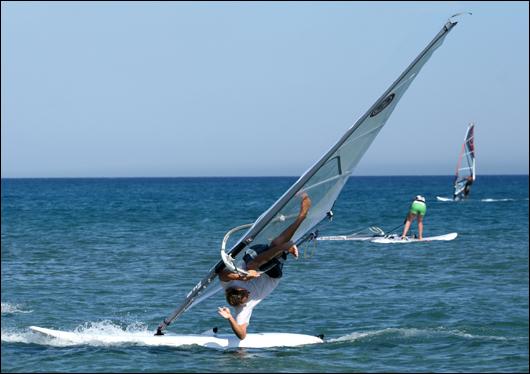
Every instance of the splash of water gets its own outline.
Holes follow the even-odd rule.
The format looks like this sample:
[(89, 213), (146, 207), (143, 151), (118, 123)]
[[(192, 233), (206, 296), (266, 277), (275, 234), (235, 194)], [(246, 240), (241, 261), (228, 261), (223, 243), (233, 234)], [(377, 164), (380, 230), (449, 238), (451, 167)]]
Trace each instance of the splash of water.
[(1, 314), (5, 314), (26, 313), (30, 313), (33, 311), (31, 310), (26, 310), (22, 309), (22, 306), (18, 304), (13, 304), (6, 302), (1, 302)]

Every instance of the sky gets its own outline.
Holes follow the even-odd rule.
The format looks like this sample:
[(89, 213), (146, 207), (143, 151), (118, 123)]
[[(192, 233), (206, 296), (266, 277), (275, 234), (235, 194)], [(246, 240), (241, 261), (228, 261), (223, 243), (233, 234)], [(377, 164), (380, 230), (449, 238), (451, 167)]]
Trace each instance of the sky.
[(459, 21), (416, 78), (354, 171), (354, 175), (453, 175), (468, 123), (474, 121), (477, 174), (529, 174), (529, 2), (5, 2), (1, 2), (1, 178), (34, 177), (160, 177), (199, 176), (299, 176), (324, 154), (358, 118), (362, 116), (440, 30), (450, 16), (461, 11), (473, 13), (457, 17)]

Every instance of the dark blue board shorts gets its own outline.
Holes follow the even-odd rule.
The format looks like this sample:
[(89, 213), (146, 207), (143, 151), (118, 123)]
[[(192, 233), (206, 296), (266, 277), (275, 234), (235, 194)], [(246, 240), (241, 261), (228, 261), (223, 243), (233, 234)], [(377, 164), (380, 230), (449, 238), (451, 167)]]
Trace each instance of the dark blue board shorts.
[[(287, 254), (283, 253), (280, 257), (271, 259), (271, 260), (259, 267), (259, 271), (265, 271), (265, 273), (272, 278), (281, 278), (283, 274), (282, 271), (283, 267), (283, 263), (287, 258)], [(243, 260), (247, 265), (260, 254), (271, 248), (267, 245), (263, 244), (258, 244), (248, 248), (243, 256)]]

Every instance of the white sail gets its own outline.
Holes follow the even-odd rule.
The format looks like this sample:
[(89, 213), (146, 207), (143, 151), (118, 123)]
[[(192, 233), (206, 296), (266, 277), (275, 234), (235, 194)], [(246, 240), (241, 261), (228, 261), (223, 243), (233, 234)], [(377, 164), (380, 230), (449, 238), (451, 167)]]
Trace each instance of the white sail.
[(457, 22), (448, 22), (432, 41), (380, 98), (343, 136), (319, 161), (305, 172), (293, 186), (260, 217), (256, 220), (254, 224), (241, 238), (230, 253), (238, 249), (238, 244), (245, 243), (268, 243), (293, 222), (299, 209), (299, 200), (296, 196), (305, 190), (309, 195), (312, 201), (312, 206), (308, 215), (293, 237), (295, 241), (326, 217), (351, 173), (374, 139), (386, 122), (401, 98), (418, 73), (434, 52), (443, 42), (446, 35)]
[(476, 176), (475, 171), (475, 155), (474, 132), (475, 123), (469, 123), (457, 164), (456, 173), (454, 183), (454, 191), (453, 196), (454, 200), (459, 200), (467, 197), (471, 185), (475, 180)]
[[(327, 217), (347, 180), (357, 164), (388, 119), (399, 101), (421, 69), (437, 48), (441, 46), (448, 33), (458, 23), (450, 20), (419, 55), (414, 60), (399, 77), (352, 127), (267, 210), (262, 214), (228, 252), (234, 259), (247, 246), (251, 244), (267, 244), (291, 224), (295, 219), (298, 213), (300, 205), (300, 194), (306, 192), (311, 199), (312, 205), (308, 215), (291, 239), (297, 243), (304, 239), (323, 220)], [(209, 274), (190, 291), (185, 300), (173, 313), (160, 324), (157, 333), (161, 332), (168, 324), (192, 306), (204, 289), (210, 285), (217, 275), (226, 265), (221, 261), (211, 269)]]

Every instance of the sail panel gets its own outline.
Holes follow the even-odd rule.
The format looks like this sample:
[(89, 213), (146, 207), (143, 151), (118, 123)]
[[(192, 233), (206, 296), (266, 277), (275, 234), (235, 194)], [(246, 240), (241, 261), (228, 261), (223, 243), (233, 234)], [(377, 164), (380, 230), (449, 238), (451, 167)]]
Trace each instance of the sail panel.
[(328, 152), (299, 178), (284, 195), (277, 200), (269, 209), (256, 220), (254, 224), (239, 240), (230, 252), (234, 257), (243, 249), (241, 243), (268, 244), (295, 220), (299, 211), (301, 192), (306, 191), (312, 201), (312, 206), (306, 218), (293, 237), (294, 242), (309, 231), (325, 218), (339, 195), (349, 176), (390, 116), (397, 104), (421, 69), (437, 48), (441, 46), (447, 34), (457, 22), (448, 22), (433, 40), (390, 87), (362, 117), (358, 120)]

